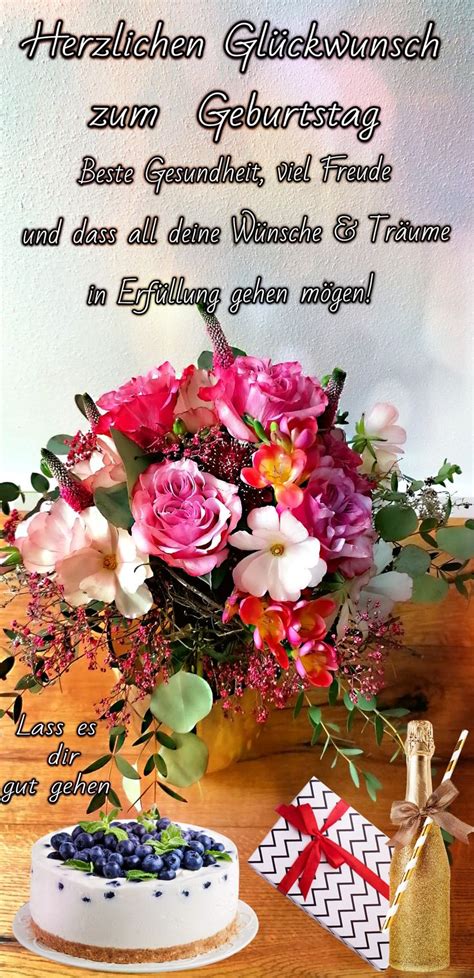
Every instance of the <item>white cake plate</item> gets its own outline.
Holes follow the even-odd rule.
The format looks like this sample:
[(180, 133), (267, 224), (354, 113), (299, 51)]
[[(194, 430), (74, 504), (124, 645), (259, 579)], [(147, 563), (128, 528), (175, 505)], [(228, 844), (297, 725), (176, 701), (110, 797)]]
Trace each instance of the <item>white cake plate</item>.
[(24, 904), (18, 911), (13, 922), (13, 934), (21, 945), (35, 954), (54, 962), (74, 967), (97, 971), (134, 974), (153, 974), (177, 972), (187, 969), (197, 969), (216, 963), (234, 955), (246, 947), (256, 936), (259, 925), (257, 916), (253, 909), (243, 901), (239, 900), (237, 916), (237, 932), (233, 938), (216, 949), (191, 958), (162, 962), (123, 963), (97, 962), (56, 951), (48, 947), (36, 938), (32, 930), (29, 903)]

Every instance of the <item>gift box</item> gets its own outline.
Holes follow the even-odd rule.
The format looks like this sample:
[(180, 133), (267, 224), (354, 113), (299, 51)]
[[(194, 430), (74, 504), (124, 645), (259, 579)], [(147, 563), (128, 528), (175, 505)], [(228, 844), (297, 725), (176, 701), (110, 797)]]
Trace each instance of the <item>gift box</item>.
[(277, 807), (280, 818), (248, 861), (252, 868), (288, 897), (330, 932), (378, 970), (384, 970), (388, 965), (389, 938), (380, 929), (389, 907), (389, 874), (391, 855), (387, 837), (367, 819), (344, 801), (319, 779), (313, 777), (290, 804)]

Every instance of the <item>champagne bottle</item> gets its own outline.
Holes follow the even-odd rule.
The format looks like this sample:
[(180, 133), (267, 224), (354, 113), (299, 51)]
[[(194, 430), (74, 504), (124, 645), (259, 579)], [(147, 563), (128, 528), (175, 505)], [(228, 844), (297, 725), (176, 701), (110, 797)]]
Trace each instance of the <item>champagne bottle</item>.
[[(397, 970), (430, 974), (449, 967), (450, 939), (450, 867), (440, 828), (433, 823), (390, 928), (390, 965)], [(412, 721), (408, 725), (405, 749), (407, 760), (407, 779), (406, 800), (423, 808), (432, 791), (431, 758), (434, 752), (433, 729), (429, 721)], [(416, 840), (416, 835), (409, 845), (393, 850), (390, 877), (390, 888), (392, 898), (402, 877)]]

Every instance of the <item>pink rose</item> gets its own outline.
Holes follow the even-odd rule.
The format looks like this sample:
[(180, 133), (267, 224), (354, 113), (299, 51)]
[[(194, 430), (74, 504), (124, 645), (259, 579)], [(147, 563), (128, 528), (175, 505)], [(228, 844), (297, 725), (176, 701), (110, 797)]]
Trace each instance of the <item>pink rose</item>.
[(346, 577), (350, 578), (363, 573), (371, 566), (375, 535), (372, 526), (372, 504), (370, 496), (359, 491), (355, 480), (341, 468), (335, 466), (331, 457), (325, 456), (311, 477), (305, 490), (303, 503), (292, 514), (305, 525), (311, 535), (320, 541), (321, 547), (321, 557), (327, 562), (329, 572), (339, 571)]
[(258, 440), (253, 431), (243, 422), (243, 414), (249, 414), (267, 428), (271, 422), (291, 417), (297, 419), (316, 417), (325, 410), (327, 398), (318, 380), (304, 375), (299, 362), (288, 362), (272, 365), (270, 360), (244, 356), (237, 357), (231, 367), (216, 370), (217, 384), (200, 391), (201, 399), (214, 401), (219, 420), (235, 438), (254, 442)]
[(227, 541), (229, 534), (236, 526), (241, 515), (241, 505), (236, 487), (200, 470), (191, 458), (152, 465), (140, 475), (134, 489), (131, 508), (135, 521), (131, 531), (139, 549), (148, 554), (157, 555), (171, 566), (180, 568), (192, 576), (200, 576), (208, 573), (224, 561), (228, 553)]
[(193, 434), (205, 427), (210, 427), (218, 423), (218, 418), (212, 403), (203, 401), (199, 395), (199, 390), (210, 383), (210, 375), (205, 369), (198, 369), (191, 364), (184, 371), (179, 383), (178, 399), (175, 408), (175, 416), (182, 420), (187, 430)]
[(95, 427), (95, 431), (100, 434), (109, 434), (111, 426), (126, 434), (142, 448), (149, 449), (165, 434), (173, 428), (174, 410), (178, 394), (178, 382), (173, 367), (165, 361), (161, 366), (154, 368), (146, 375), (133, 378), (118, 389), (102, 395), (97, 402), (99, 407), (106, 411)]

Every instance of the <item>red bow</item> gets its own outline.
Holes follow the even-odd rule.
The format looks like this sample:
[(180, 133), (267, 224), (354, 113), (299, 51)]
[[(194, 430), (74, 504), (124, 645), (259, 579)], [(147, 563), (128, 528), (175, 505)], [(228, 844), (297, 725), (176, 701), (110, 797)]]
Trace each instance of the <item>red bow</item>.
[(308, 803), (300, 806), (282, 805), (275, 810), (302, 834), (311, 836), (309, 843), (301, 852), (278, 885), (278, 889), (286, 895), (298, 878), (301, 895), (305, 900), (315, 876), (323, 853), (331, 866), (338, 869), (344, 862), (384, 897), (389, 900), (389, 886), (353, 855), (323, 834), (350, 808), (344, 801), (340, 800), (331, 811), (320, 829), (317, 824), (313, 810)]

